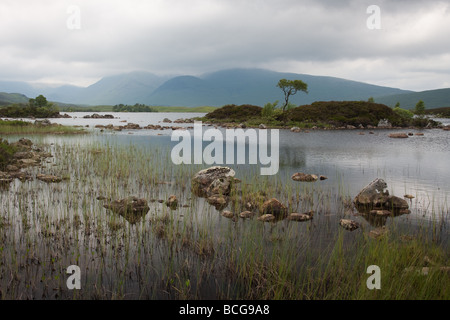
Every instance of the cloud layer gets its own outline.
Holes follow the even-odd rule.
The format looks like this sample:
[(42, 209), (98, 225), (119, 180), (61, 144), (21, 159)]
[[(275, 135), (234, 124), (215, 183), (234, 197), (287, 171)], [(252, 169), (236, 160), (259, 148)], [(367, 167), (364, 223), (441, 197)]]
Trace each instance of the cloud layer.
[(366, 23), (375, 16), (366, 10), (374, 1), (357, 1), (239, 0), (137, 0), (121, 1), (101, 0), (91, 1), (31, 0), (11, 1), (0, 2), (0, 80), (7, 80), (88, 85), (104, 76), (136, 70), (142, 70), (162, 74), (195, 74), (227, 68), (242, 67), (260, 67), (274, 70), (319, 75), (327, 75), (414, 90), (423, 90), (450, 86), (450, 2), (444, 1), (377, 1), (380, 12), (380, 29), (370, 29)]

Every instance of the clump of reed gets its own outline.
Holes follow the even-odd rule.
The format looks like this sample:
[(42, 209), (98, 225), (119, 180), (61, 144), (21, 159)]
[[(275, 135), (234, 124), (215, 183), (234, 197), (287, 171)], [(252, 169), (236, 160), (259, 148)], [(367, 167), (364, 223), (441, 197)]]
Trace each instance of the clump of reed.
[[(387, 232), (377, 239), (370, 238), (369, 231), (376, 228), (355, 213), (351, 205), (351, 197), (344, 187), (335, 188), (319, 184), (301, 184), (291, 181), (287, 175), (259, 177), (256, 170), (243, 166), (235, 168), (240, 181), (238, 197), (245, 198), (259, 192), (277, 198), (288, 206), (290, 212), (314, 211), (313, 219), (306, 222), (281, 221), (274, 223), (264, 223), (254, 219), (228, 219), (202, 198), (195, 197), (190, 190), (190, 179), (203, 165), (181, 166), (172, 165), (169, 151), (164, 148), (97, 142), (69, 141), (44, 145), (55, 157), (40, 167), (28, 168), (31, 175), (42, 172), (64, 176), (63, 183), (49, 184), (37, 180), (11, 183), (9, 189), (0, 192), (0, 297), (4, 299), (309, 299), (449, 299), (448, 273), (444, 267), (448, 266), (446, 223), (442, 218), (437, 227), (434, 223), (401, 227), (396, 223), (386, 224)], [(147, 199), (150, 209), (144, 217), (133, 223), (103, 207), (106, 202), (130, 196)], [(81, 290), (69, 290), (65, 284), (69, 276), (65, 271), (70, 264), (81, 267)], [(369, 290), (366, 285), (368, 265), (378, 265), (381, 270), (381, 290)], [(338, 219), (350, 216), (361, 221), (362, 228), (349, 233), (338, 225)], [(180, 204), (175, 211), (163, 204), (172, 193), (176, 195)], [(421, 273), (423, 267), (429, 267), (427, 276)], [(441, 203), (437, 210), (449, 210)], [(234, 208), (231, 201), (227, 209)]]

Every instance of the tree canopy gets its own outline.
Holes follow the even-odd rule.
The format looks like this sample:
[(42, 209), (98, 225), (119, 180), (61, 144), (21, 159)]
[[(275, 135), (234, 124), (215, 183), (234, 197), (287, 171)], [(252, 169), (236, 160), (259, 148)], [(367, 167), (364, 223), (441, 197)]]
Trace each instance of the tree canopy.
[(308, 93), (307, 89), (308, 85), (304, 82), (300, 80), (292, 80), (282, 79), (278, 81), (277, 87), (278, 87), (283, 91), (285, 99), (285, 103), (284, 104), (281, 108), (283, 112), (285, 112), (289, 104), (289, 100), (290, 96), (295, 95), (298, 91), (302, 91), (306, 93)]

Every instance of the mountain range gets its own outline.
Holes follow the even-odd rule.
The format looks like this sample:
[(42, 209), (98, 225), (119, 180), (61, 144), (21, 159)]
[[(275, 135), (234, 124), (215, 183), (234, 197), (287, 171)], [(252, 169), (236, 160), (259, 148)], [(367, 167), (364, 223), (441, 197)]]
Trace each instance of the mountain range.
[(371, 96), (377, 102), (392, 106), (399, 101), (402, 108), (411, 109), (420, 100), (424, 101), (427, 108), (433, 108), (450, 106), (450, 88), (418, 92), (376, 85), (333, 77), (278, 72), (262, 69), (228, 69), (195, 76), (189, 75), (161, 76), (146, 72), (133, 72), (106, 77), (87, 87), (80, 87), (68, 85), (57, 87), (33, 86), (25, 82), (0, 81), (0, 92), (17, 94), (10, 96), (0, 93), (0, 104), (23, 101), (27, 97), (35, 97), (40, 94), (46, 96), (48, 100), (80, 105), (108, 105), (141, 103), (149, 105), (172, 106), (215, 106), (219, 107), (228, 104), (250, 104), (262, 106), (268, 102), (282, 101), (284, 96), (282, 91), (276, 85), (280, 79), (300, 79), (308, 84), (308, 94), (300, 92), (291, 97), (290, 101), (296, 105), (309, 104), (316, 101), (368, 100)]

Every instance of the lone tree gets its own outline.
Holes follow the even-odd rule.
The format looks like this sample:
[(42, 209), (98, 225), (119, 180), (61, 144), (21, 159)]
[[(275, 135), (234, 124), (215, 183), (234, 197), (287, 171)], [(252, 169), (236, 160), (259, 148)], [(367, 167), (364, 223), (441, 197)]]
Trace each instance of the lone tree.
[(283, 112), (284, 113), (289, 104), (289, 100), (290, 96), (295, 95), (298, 91), (302, 91), (306, 93), (308, 93), (307, 88), (307, 84), (300, 80), (294, 80), (280, 79), (277, 85), (284, 93), (285, 98), (285, 102), (284, 104), (281, 108)]
[(415, 114), (421, 117), (425, 114), (425, 105), (423, 101), (421, 100), (415, 105), (414, 114)]

